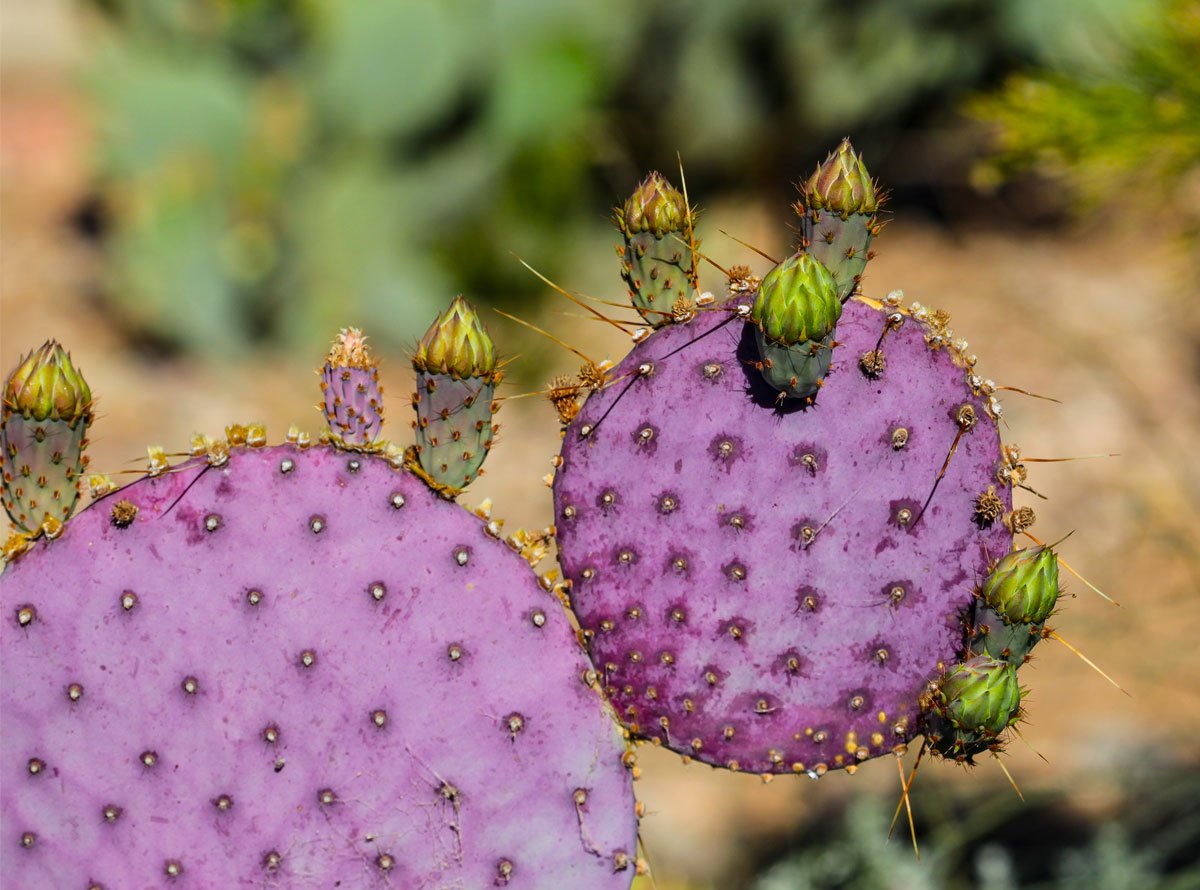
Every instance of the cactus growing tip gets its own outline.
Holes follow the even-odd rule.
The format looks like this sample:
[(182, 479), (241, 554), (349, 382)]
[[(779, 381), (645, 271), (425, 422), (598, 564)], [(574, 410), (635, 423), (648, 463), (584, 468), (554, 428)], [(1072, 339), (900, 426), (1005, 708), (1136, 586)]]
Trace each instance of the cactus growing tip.
[(419, 371), (448, 374), (460, 379), (489, 376), (496, 370), (496, 355), (493, 341), (474, 307), (462, 295), (455, 297), (448, 309), (439, 315), (418, 344), (413, 360), (414, 368)]
[(50, 419), (72, 422), (82, 417), (90, 420), (92, 412), (92, 394), (84, 377), (74, 366), (68, 353), (55, 339), (50, 339), (23, 359), (7, 380), (3, 397), (6, 408), (38, 421)]
[(616, 213), (618, 227), (630, 234), (641, 232), (651, 232), (660, 239), (670, 233), (682, 231), (688, 214), (688, 208), (683, 196), (664, 176), (654, 170), (643, 180)]
[(868, 172), (860, 154), (856, 154), (849, 139), (845, 138), (802, 186), (805, 201), (814, 210), (828, 210), (844, 217), (857, 213), (866, 214), (876, 213), (882, 203), (876, 187)]

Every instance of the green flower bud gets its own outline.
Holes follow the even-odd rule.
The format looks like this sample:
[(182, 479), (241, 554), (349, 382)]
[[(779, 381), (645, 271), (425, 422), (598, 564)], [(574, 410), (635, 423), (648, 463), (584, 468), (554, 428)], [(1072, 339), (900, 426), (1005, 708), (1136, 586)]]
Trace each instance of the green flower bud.
[(991, 736), (997, 735), (1014, 721), (1020, 706), (1021, 693), (1014, 666), (985, 656), (979, 656), (954, 667), (939, 683), (938, 694), (943, 716), (959, 730)]
[(453, 301), (449, 308), (436, 319), (418, 345), (413, 361), (414, 368), (418, 371), (447, 374), (459, 379), (490, 376), (496, 369), (496, 359), (493, 341), (472, 305), (459, 295)]
[(1059, 590), (1057, 556), (1049, 547), (1040, 546), (1011, 552), (1001, 559), (983, 584), (982, 596), (987, 605), (1008, 623), (1039, 624), (1049, 617), (1055, 606)]
[(880, 203), (875, 185), (869, 175), (860, 155), (856, 155), (848, 138), (843, 140), (839, 146), (804, 184), (802, 189), (806, 203), (811, 209), (828, 210), (845, 218), (852, 214), (872, 214), (879, 209)]
[(682, 232), (688, 215), (688, 208), (681, 193), (676, 189), (658, 172), (651, 172), (616, 213), (617, 226), (627, 235), (643, 232), (651, 232), (659, 239), (670, 233)]
[(92, 414), (92, 395), (87, 383), (71, 361), (69, 354), (55, 340), (49, 340), (25, 358), (8, 379), (4, 393), (4, 402), (7, 408), (33, 420), (63, 420), (72, 424), (81, 417), (90, 422)]
[(769, 271), (762, 282), (751, 311), (751, 316), (767, 340), (789, 346), (825, 338), (833, 329), (841, 315), (842, 307), (832, 275), (821, 263), (807, 254), (798, 254), (787, 259)]

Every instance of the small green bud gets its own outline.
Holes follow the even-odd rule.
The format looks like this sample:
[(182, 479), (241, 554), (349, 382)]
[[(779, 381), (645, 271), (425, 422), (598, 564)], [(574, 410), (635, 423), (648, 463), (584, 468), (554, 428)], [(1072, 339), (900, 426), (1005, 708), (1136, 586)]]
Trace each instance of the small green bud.
[(1040, 624), (1048, 619), (1055, 606), (1059, 590), (1057, 556), (1049, 547), (1040, 546), (1011, 552), (1001, 559), (984, 582), (981, 593), (985, 603), (1008, 623)]
[(688, 215), (688, 208), (681, 193), (658, 172), (651, 172), (626, 201), (623, 207), (616, 211), (617, 226), (627, 235), (649, 231), (660, 239), (671, 233), (682, 232)]
[(5, 387), (4, 400), (6, 407), (36, 421), (63, 420), (72, 424), (81, 417), (90, 422), (92, 414), (92, 395), (87, 383), (71, 361), (69, 354), (54, 340), (49, 340), (37, 350), (28, 355), (10, 376)]
[(447, 374), (459, 379), (490, 376), (496, 369), (495, 345), (473, 306), (460, 295), (454, 299), (449, 308), (436, 319), (418, 345), (413, 361), (414, 368), (419, 371)]
[(944, 717), (959, 730), (991, 736), (997, 735), (1015, 720), (1020, 705), (1021, 693), (1014, 666), (983, 655), (953, 667), (939, 683), (938, 694)]
[(751, 310), (751, 316), (767, 340), (788, 346), (823, 339), (832, 331), (841, 315), (842, 307), (832, 275), (821, 263), (808, 254), (798, 254), (785, 260), (768, 272), (762, 282)]
[(856, 155), (848, 138), (843, 140), (839, 146), (803, 185), (804, 200), (811, 209), (828, 210), (845, 218), (852, 214), (873, 214), (879, 209), (880, 203), (875, 185), (867, 171), (860, 155)]

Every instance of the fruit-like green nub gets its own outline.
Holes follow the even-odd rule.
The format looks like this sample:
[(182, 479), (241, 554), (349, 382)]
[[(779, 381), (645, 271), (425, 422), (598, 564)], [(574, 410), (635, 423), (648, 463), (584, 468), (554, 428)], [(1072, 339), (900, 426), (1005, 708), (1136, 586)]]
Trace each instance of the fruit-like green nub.
[(689, 209), (682, 195), (658, 172), (651, 172), (616, 213), (616, 223), (624, 234), (630, 235), (642, 232), (651, 232), (658, 238), (664, 238), (667, 234), (683, 232)]
[(52, 339), (25, 358), (6, 381), (0, 411), (0, 469), (3, 506), (16, 528), (30, 537), (44, 533), (49, 539), (61, 533), (63, 523), (72, 515), (80, 494), (80, 483), (88, 461), (83, 452), (87, 444), (86, 435), (93, 418), (92, 391), (63, 348)]
[(419, 343), (413, 362), (417, 375), (413, 403), (417, 415), (415, 452), (421, 476), (441, 494), (453, 497), (477, 476), (494, 440), (494, 391), (500, 379), (493, 342), (472, 305), (460, 296), (437, 319)]
[(852, 214), (873, 214), (879, 209), (880, 203), (876, 188), (863, 162), (861, 155), (855, 153), (849, 139), (843, 139), (840, 145), (816, 170), (803, 186), (805, 201), (810, 208), (831, 211), (845, 218)]
[(979, 656), (954, 667), (939, 684), (938, 691), (945, 717), (959, 730), (995, 737), (1015, 720), (1020, 705), (1021, 693), (1014, 666), (986, 656)]
[(494, 344), (474, 307), (461, 296), (457, 296), (450, 307), (436, 319), (419, 343), (413, 361), (416, 371), (440, 374), (448, 374), (458, 379), (490, 376), (496, 369), (496, 358)]
[(823, 265), (808, 254), (799, 254), (785, 260), (770, 271), (763, 280), (750, 314), (767, 341), (787, 346), (821, 340), (833, 331), (842, 311), (833, 277)]
[(1053, 611), (1059, 591), (1057, 555), (1048, 547), (1038, 546), (1008, 553), (995, 567), (983, 584), (982, 596), (987, 605), (1009, 623), (1037, 624), (1045, 621)]
[(48, 340), (37, 350), (29, 354), (9, 377), (4, 392), (5, 407), (33, 421), (62, 420), (72, 424), (84, 417), (90, 422), (92, 414), (92, 397), (90, 389), (82, 375), (74, 366), (69, 355), (56, 340)]

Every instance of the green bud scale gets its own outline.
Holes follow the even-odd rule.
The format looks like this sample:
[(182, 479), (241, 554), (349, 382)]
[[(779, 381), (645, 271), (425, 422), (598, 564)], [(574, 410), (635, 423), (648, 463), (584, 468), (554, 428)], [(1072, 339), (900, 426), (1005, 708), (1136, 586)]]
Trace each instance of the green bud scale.
[(423, 476), (442, 493), (452, 496), (460, 491), (476, 477), (494, 439), (493, 400), (496, 385), (500, 378), (493, 341), (472, 305), (460, 295), (433, 323), (418, 345), (413, 361), (417, 382), (413, 402), (416, 413), (416, 460)]
[(810, 209), (829, 211), (847, 219), (852, 214), (873, 214), (879, 209), (880, 203), (875, 185), (870, 176), (860, 155), (856, 154), (847, 137), (828, 157), (804, 184), (803, 189), (805, 202)]
[(651, 326), (660, 327), (686, 315), (698, 285), (694, 248), (694, 213), (678, 190), (658, 172), (652, 172), (614, 214), (614, 223), (622, 235), (623, 244), (618, 247), (623, 278), (627, 284), (633, 305)]
[(998, 736), (1019, 719), (1021, 692), (1014, 665), (985, 656), (978, 656), (955, 666), (942, 677), (929, 697), (926, 718), (926, 736), (931, 748), (943, 756), (970, 763), (973, 756), (999, 747)]
[(1032, 650), (1045, 636), (1045, 622), (1035, 623), (1009, 622), (981, 601), (976, 606), (968, 640), (968, 647), (973, 653), (983, 654), (1019, 667), (1027, 660)]
[(810, 398), (815, 395), (828, 371), (832, 356), (833, 334), (842, 310), (833, 278), (828, 270), (810, 255), (797, 254), (775, 266), (763, 279), (749, 314), (756, 327), (756, 339), (760, 356), (759, 368), (766, 382), (781, 393), (781, 398)]
[(24, 358), (6, 381), (0, 421), (0, 470), (3, 474), (3, 504), (11, 520), (23, 534), (55, 537), (76, 507), (87, 459), (84, 455), (87, 429), (93, 418), (93, 403), (90, 388), (61, 345), (52, 339)]
[(449, 308), (436, 319), (419, 343), (413, 361), (415, 370), (435, 374), (448, 375), (461, 379), (487, 376), (495, 372), (496, 362), (494, 344), (473, 306), (460, 295), (454, 298)]
[(1049, 618), (1055, 607), (1059, 591), (1058, 560), (1053, 550), (1045, 545), (1013, 551), (1000, 560), (984, 582), (981, 593), (984, 602), (1010, 623), (1043, 623)]
[(1011, 552), (998, 562), (982, 585), (972, 624), (970, 646), (972, 650), (1019, 666), (1024, 662), (1033, 648), (1045, 635), (1045, 623), (1054, 610), (1059, 592), (1057, 556), (1049, 547), (1039, 546)]

